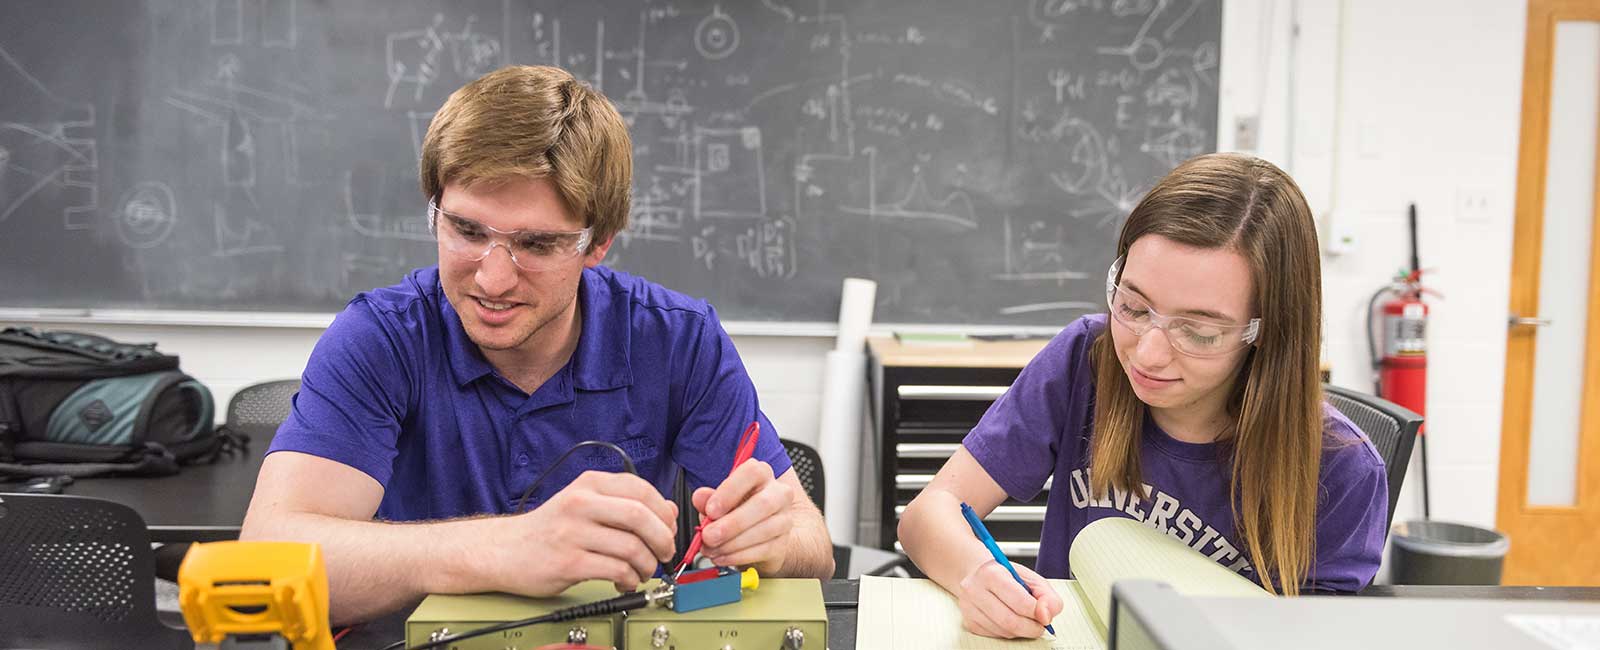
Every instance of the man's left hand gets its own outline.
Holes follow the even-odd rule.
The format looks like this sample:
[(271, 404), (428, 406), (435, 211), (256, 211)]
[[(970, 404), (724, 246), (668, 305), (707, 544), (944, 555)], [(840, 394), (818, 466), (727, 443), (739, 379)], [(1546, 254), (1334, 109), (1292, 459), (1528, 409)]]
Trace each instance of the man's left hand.
[(789, 547), (789, 536), (794, 527), (795, 487), (775, 478), (770, 464), (753, 459), (741, 464), (716, 489), (701, 487), (693, 493), (692, 502), (703, 518), (715, 520), (705, 526), (702, 533), (702, 554), (718, 566), (755, 566), (762, 575), (778, 575), (782, 571)]

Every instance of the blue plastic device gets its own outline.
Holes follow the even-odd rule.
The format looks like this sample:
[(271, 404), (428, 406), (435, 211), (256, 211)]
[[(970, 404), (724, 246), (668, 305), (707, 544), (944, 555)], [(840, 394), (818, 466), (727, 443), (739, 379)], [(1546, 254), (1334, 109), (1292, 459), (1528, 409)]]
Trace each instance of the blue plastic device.
[(671, 608), (679, 614), (738, 601), (742, 599), (740, 572), (730, 567), (714, 567), (685, 573), (676, 579)]

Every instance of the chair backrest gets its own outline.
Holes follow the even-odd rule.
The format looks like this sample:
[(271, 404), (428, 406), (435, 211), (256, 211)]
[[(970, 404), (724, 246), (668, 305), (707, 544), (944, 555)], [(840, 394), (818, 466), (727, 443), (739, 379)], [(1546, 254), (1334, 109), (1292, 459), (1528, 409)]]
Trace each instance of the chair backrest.
[(193, 648), (193, 640), (185, 631), (166, 627), (158, 620), (155, 605), (153, 561), (148, 531), (136, 511), (124, 505), (88, 497), (0, 493), (0, 622), (0, 647), (60, 649), (93, 648)]
[(813, 447), (797, 441), (782, 439), (782, 443), (791, 460), (793, 471), (808, 495), (819, 510), (824, 512), (826, 489), (824, 468), (819, 454)]
[(1422, 416), (1399, 405), (1379, 397), (1325, 384), (1325, 397), (1331, 405), (1348, 418), (1369, 437), (1386, 465), (1388, 474), (1389, 506), (1387, 526), (1391, 523), (1417, 435), (1423, 421)]
[(235, 393), (230, 401), (226, 418), (226, 426), (231, 430), (246, 434), (254, 439), (269, 439), (289, 415), (294, 394), (300, 389), (300, 379), (288, 379), (260, 383), (249, 386)]

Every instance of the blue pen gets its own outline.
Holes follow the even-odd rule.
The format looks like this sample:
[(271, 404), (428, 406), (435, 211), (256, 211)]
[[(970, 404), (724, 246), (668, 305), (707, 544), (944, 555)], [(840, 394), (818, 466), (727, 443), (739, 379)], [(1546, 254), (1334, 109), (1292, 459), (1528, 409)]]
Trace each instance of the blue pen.
[[(1017, 572), (1012, 564), (1005, 556), (994, 539), (975, 512), (970, 506), (964, 502), (960, 504), (963, 515), (976, 537), (984, 544), (994, 559), (1011, 574), (1018, 584), (1031, 594), (1031, 590)], [(1052, 625), (1046, 624), (1045, 628), (1053, 637), (1055, 633)]]

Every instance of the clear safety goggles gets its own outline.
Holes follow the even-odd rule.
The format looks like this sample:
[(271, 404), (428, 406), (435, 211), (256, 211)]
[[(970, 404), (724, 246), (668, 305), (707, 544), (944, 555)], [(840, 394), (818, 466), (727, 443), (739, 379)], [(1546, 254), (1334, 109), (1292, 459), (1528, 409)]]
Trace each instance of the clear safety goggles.
[(528, 230), (502, 231), (438, 207), (435, 199), (428, 202), (428, 221), (430, 230), (441, 243), (446, 252), (463, 260), (476, 262), (485, 259), (496, 246), (505, 248), (515, 265), (527, 271), (540, 271), (549, 269), (586, 251), (591, 243), (592, 227), (574, 231), (550, 231)]
[(1224, 324), (1188, 317), (1165, 316), (1154, 310), (1144, 298), (1135, 292), (1121, 287), (1117, 281), (1122, 259), (1118, 258), (1110, 267), (1106, 281), (1107, 302), (1112, 317), (1137, 336), (1142, 336), (1154, 327), (1163, 330), (1170, 345), (1177, 351), (1188, 356), (1204, 358), (1222, 356), (1251, 345), (1259, 336), (1261, 318), (1253, 318), (1245, 325)]

